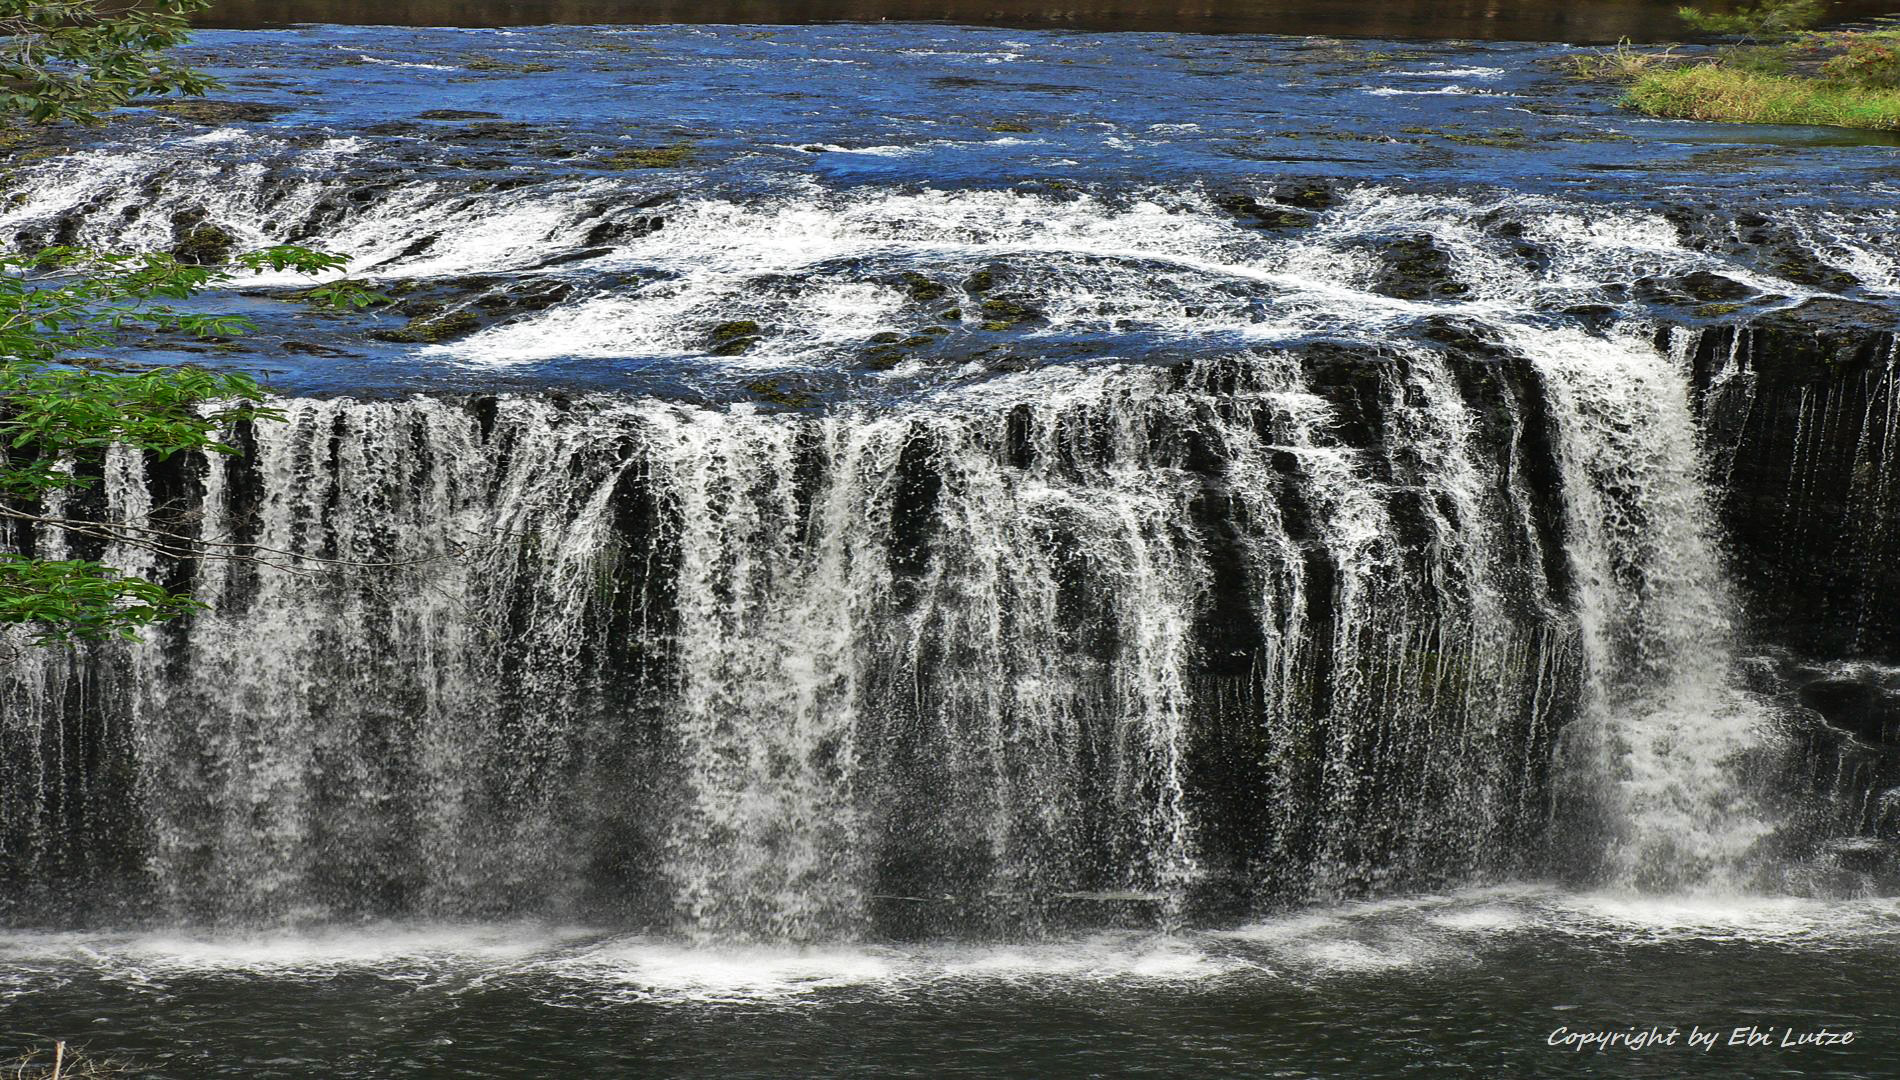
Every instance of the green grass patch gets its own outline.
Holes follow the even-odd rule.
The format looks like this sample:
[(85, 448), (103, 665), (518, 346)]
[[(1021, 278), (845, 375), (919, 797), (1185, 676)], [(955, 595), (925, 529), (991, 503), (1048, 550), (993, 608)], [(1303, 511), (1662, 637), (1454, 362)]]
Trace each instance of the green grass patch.
[(1857, 88), (1822, 80), (1767, 74), (1705, 64), (1678, 69), (1655, 71), (1643, 75), (1629, 91), (1627, 103), (1642, 112), (1660, 117), (1746, 123), (1832, 126), (1873, 130), (1900, 130), (1900, 91)]

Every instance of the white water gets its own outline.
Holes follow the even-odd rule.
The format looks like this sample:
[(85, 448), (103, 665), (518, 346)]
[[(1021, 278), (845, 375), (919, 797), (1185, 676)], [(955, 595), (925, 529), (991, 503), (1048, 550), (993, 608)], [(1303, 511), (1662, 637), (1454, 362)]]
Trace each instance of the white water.
[(1578, 790), (1602, 785), (1617, 831), (1606, 851), (1612, 881), (1628, 886), (1726, 891), (1749, 885), (1755, 847), (1775, 826), (1748, 774), (1751, 756), (1764, 756), (1775, 740), (1770, 706), (1735, 688), (1734, 615), (1687, 387), (1684, 352), (1662, 353), (1635, 328), (1620, 336), (1600, 338), (1576, 334), (1525, 335), (1513, 342), (1542, 370), (1557, 424), (1558, 459), (1566, 480), (1569, 559), (1579, 585), (1578, 607), (1589, 674), (1586, 723), (1569, 733)]
[(1123, 994), (1147, 985), (1188, 992), (1259, 981), (1308, 987), (1398, 976), (1418, 978), (1517, 962), (1528, 941), (1547, 949), (1562, 941), (1596, 951), (1645, 948), (1891, 948), (1900, 911), (1892, 899), (1829, 902), (1769, 897), (1702, 900), (1559, 892), (1530, 885), (1318, 908), (1225, 931), (1170, 934), (1105, 932), (1021, 944), (923, 945), (681, 945), (676, 941), (533, 923), (410, 926), (390, 924), (314, 933), (193, 934), (11, 933), (0, 936), (0, 1002), (79, 979), (149, 990), (187, 979), (221, 978), (316, 982), (353, 974), (456, 993), (522, 985), (549, 1004), (572, 1006), (635, 1003), (738, 1007), (815, 1005), (843, 999), (991, 993), (1028, 987), (1059, 992), (1085, 992), (1107, 983)]
[[(1749, 884), (1775, 818), (1752, 793), (1751, 763), (1774, 752), (1766, 706), (1735, 688), (1730, 597), (1682, 360), (1637, 335), (1554, 328), (1541, 312), (1609, 299), (1630, 277), (1707, 270), (1798, 300), (1813, 292), (1692, 248), (1662, 216), (1520, 196), (1499, 202), (1363, 188), (1292, 236), (1244, 228), (1199, 192), (1062, 197), (992, 192), (798, 192), (747, 202), (689, 197), (661, 208), (666, 224), (585, 264), (642, 276), (428, 352), (471, 366), (695, 353), (715, 321), (757, 318), (770, 332), (736, 369), (830, 364), (914, 314), (892, 274), (917, 268), (950, 285), (991, 261), (1021, 267), (1047, 336), (1121, 333), (1250, 351), (1177, 373), (1098, 360), (917, 396), (898, 409), (771, 415), (600, 397), (573, 406), (505, 397), (489, 434), (472, 411), (444, 401), (292, 401), (243, 467), (218, 458), (183, 483), (205, 536), (413, 569), (341, 581), (208, 563), (195, 586), (215, 607), (172, 642), (99, 657), (90, 683), (59, 659), (38, 655), (0, 675), (12, 775), (6, 807), (23, 865), (57, 864), (75, 813), (63, 790), (67, 693), (99, 695), (102, 743), (129, 776), (121, 790), (79, 793), (85, 816), (121, 806), (157, 913), (178, 920), (320, 920), (366, 908), (459, 918), (624, 907), (704, 940), (848, 938), (869, 931), (892, 902), (1018, 926), (1051, 921), (1063, 893), (1138, 893), (1165, 924), (1220, 873), (1246, 872), (1258, 896), (1320, 900), (1486, 878), (1530, 862), (1549, 738), (1582, 699), (1560, 766), (1558, 816), (1596, 806), (1608, 827), (1605, 881), (1627, 887), (1726, 891)], [(376, 193), (316, 237), (387, 279), (522, 270), (574, 249), (628, 182), (616, 177), (467, 195), (419, 182)], [(259, 242), (345, 189), (323, 169), (264, 184), (262, 162), (184, 156), (82, 155), (42, 165), (0, 227), (36, 225), (83, 205), (82, 241), (164, 247), (172, 205), (199, 204)], [(1434, 314), (1479, 322), (1534, 371), (1554, 432), (1559, 491), (1530, 491), (1516, 397), (1474, 401), (1443, 355), (1393, 338)], [(1377, 290), (1380, 242), (1426, 234), (1467, 290), (1455, 300), (1398, 300)], [(1195, 803), (1194, 739), (1208, 729), (1244, 748), (1245, 820)], [(1378, 373), (1341, 388), (1278, 343), (1320, 333), (1380, 348)], [(144, 463), (119, 455), (103, 485), (112, 515), (143, 521), (157, 506)], [(1878, 288), (1885, 266), (1846, 221), (1826, 218), (1819, 247)], [(1502, 214), (1552, 257), (1532, 269), (1491, 226)], [(173, 169), (161, 209), (124, 217), (160, 165)], [(1564, 552), (1547, 552), (1538, 499), (1560, 505)], [(366, 151), (342, 139), (321, 149), (339, 170)], [(1543, 577), (1554, 553), (1575, 580), (1568, 596)], [(1218, 866), (1210, 831), (1247, 854)]]
[[(134, 249), (169, 248), (175, 211), (200, 208), (247, 245), (275, 242), (299, 227), (315, 230), (306, 242), (353, 255), (353, 272), (391, 283), (480, 274), (580, 277), (577, 295), (555, 306), (423, 351), (430, 358), (483, 367), (517, 367), (574, 358), (650, 358), (700, 354), (710, 327), (736, 318), (758, 321), (766, 337), (744, 356), (704, 362), (737, 369), (831, 367), (853, 360), (866, 338), (885, 330), (913, 332), (940, 313), (909, 311), (894, 274), (910, 269), (951, 286), (990, 262), (1021, 265), (1031, 272), (1008, 287), (1045, 313), (1035, 332), (1048, 337), (1137, 333), (1187, 344), (1292, 342), (1319, 333), (1377, 342), (1428, 315), (1462, 315), (1490, 323), (1539, 325), (1533, 315), (1582, 304), (1637, 310), (1624, 288), (1634, 279), (1709, 271), (1793, 303), (1819, 292), (1690, 243), (1660, 214), (1520, 194), (1494, 199), (1360, 187), (1310, 228), (1284, 231), (1249, 229), (1194, 189), (1056, 196), (1005, 191), (829, 191), (805, 182), (746, 200), (688, 196), (643, 209), (632, 204), (673, 193), (646, 176), (562, 177), (507, 191), (462, 190), (443, 180), (383, 184), (378, 147), (347, 138), (305, 147), (268, 134), (231, 132), (243, 144), (84, 152), (33, 165), (20, 188), (25, 198), (0, 208), (0, 233), (41, 230), (76, 214), (79, 243)], [(1794, 214), (1787, 225), (1818, 264), (1845, 272), (1870, 290), (1892, 291), (1894, 268), (1881, 251), (1890, 218), (1871, 212)], [(1401, 301), (1372, 288), (1381, 243), (1429, 235), (1468, 292), (1454, 300)], [(576, 263), (543, 264), (586, 247), (590, 229), (648, 215), (665, 219), (658, 231), (605, 243), (602, 253)], [(1499, 225), (1519, 228), (1549, 261), (1527, 264)], [(585, 275), (636, 274), (602, 290)], [(975, 328), (983, 317), (967, 303), (960, 323)], [(259, 279), (262, 284), (301, 284), (286, 275)]]
[[(251, 537), (267, 547), (418, 566), (339, 582), (214, 564), (198, 586), (215, 611), (196, 620), (167, 662), (156, 647), (129, 650), (122, 750), (136, 763), (144, 860), (161, 907), (177, 917), (324, 918), (378, 881), (409, 909), (440, 914), (563, 907), (581, 899), (590, 851), (642, 839), (646, 889), (662, 888), (676, 925), (699, 934), (802, 938), (855, 932), (882, 889), (931, 890), (902, 902), (1006, 904), (1018, 920), (1074, 889), (1152, 895), (1172, 911), (1204, 874), (1186, 764), (1194, 716), (1263, 725), (1266, 760), (1247, 766), (1280, 794), (1241, 835), (1274, 847), (1278, 890), (1323, 897), (1495, 864), (1534, 805), (1532, 774), (1573, 661), (1549, 599), (1511, 615), (1505, 589), (1545, 588), (1507, 509), (1511, 495), (1472, 446), (1471, 420), (1439, 362), (1421, 353), (1403, 378), (1379, 378), (1399, 451), (1386, 458), (1338, 441), (1335, 411), (1290, 356), (1239, 360), (1177, 388), (1161, 369), (1052, 370), (922, 402), (909, 412), (800, 419), (604, 400), (561, 412), (545, 402), (504, 399), (489, 438), (469, 411), (441, 403), (287, 402), (288, 421), (262, 427), (246, 473), (219, 458), (199, 481), (207, 535), (233, 535), (241, 484), (258, 486)], [(1237, 558), (1220, 588), (1244, 590), (1256, 673), (1224, 682), (1201, 673), (1217, 543)], [(23, 736), (59, 725), (60, 660), (9, 673), (9, 725)], [(1190, 433), (1216, 461), (1222, 541), (1199, 533), (1208, 477), (1180, 467)], [(1414, 487), (1428, 491), (1425, 547), (1400, 546), (1392, 516)], [(150, 511), (137, 469), (108, 476), (110, 507), (133, 520)], [(1329, 565), (1326, 608), (1314, 608), (1306, 547)], [(902, 857), (922, 868), (892, 879), (879, 861)], [(28, 831), (28, 852), (53, 849), (58, 833)], [(1312, 684), (1320, 655), (1330, 667), (1323, 705)], [(27, 788), (21, 812), (33, 820), (46, 796)], [(625, 519), (629, 497), (651, 508), (642, 525)]]

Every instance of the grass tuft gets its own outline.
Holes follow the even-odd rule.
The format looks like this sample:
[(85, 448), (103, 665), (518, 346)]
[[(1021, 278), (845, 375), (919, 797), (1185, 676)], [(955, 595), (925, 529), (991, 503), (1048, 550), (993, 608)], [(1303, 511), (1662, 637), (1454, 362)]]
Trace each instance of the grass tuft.
[(1679, 62), (1673, 54), (1673, 48), (1660, 52), (1635, 49), (1627, 37), (1614, 46), (1589, 50), (1564, 57), (1563, 62), (1572, 78), (1590, 81), (1631, 81)]
[(1649, 115), (1672, 118), (1769, 124), (1818, 125), (1875, 130), (1900, 130), (1900, 90), (1875, 90), (1848, 87), (1825, 81), (1766, 74), (1707, 64), (1652, 72), (1642, 75), (1628, 93), (1627, 103)]

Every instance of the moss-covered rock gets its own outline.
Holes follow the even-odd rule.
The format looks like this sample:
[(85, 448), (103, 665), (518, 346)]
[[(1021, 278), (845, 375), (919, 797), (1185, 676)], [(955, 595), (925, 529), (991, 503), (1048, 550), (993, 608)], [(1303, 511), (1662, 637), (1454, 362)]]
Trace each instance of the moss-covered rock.
[(1219, 207), (1251, 227), (1272, 229), (1305, 227), (1315, 220), (1313, 214), (1300, 209), (1266, 205), (1251, 196), (1243, 194), (1224, 194), (1215, 197), (1214, 202)]
[(861, 357), (862, 365), (873, 370), (890, 370), (910, 358), (911, 354), (901, 346), (896, 344), (886, 344), (872, 347), (864, 351)]
[(432, 344), (464, 335), (480, 326), (480, 319), (473, 312), (458, 311), (423, 316), (412, 319), (402, 327), (390, 330), (373, 331), (370, 336), (379, 340), (398, 343)]
[(1316, 183), (1307, 183), (1276, 188), (1272, 196), (1274, 201), (1282, 204), (1313, 211), (1328, 209), (1340, 202), (1340, 197), (1332, 188)]
[(695, 147), (686, 141), (668, 145), (627, 149), (612, 154), (602, 162), (603, 167), (616, 170), (677, 168), (690, 163), (695, 155)]
[(228, 261), (237, 240), (234, 234), (218, 225), (204, 221), (201, 212), (187, 211), (174, 217), (174, 243), (170, 253), (180, 262), (192, 265), (205, 266), (219, 265)]
[(967, 277), (963, 283), (963, 288), (971, 294), (980, 295), (989, 291), (994, 288), (1003, 275), (995, 266), (976, 271)]
[(907, 271), (900, 275), (901, 286), (912, 299), (920, 303), (929, 303), (942, 298), (949, 292), (949, 288), (916, 271)]
[(799, 388), (786, 385), (781, 379), (761, 379), (747, 383), (746, 388), (762, 400), (771, 404), (792, 408), (804, 408), (813, 402), (813, 395)]
[(1008, 330), (1025, 323), (1039, 320), (1042, 316), (1041, 309), (1021, 298), (999, 296), (986, 299), (981, 303), (984, 330), (997, 331)]
[(467, 70), (496, 73), (521, 74), (551, 72), (558, 70), (557, 66), (536, 62), (513, 62), (485, 56), (472, 56), (463, 58), (462, 64)]
[(247, 102), (190, 99), (164, 102), (151, 106), (158, 112), (207, 125), (237, 122), (265, 122), (293, 110), (287, 106)]
[(711, 354), (722, 356), (741, 355), (762, 339), (761, 328), (757, 322), (750, 320), (732, 320), (714, 326), (708, 334), (708, 349)]

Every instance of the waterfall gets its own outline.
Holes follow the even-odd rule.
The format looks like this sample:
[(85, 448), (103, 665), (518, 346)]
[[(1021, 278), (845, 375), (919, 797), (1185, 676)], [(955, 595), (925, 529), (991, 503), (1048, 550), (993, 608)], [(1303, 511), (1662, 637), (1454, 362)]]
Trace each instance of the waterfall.
[(1748, 882), (1750, 857), (1775, 824), (1749, 775), (1751, 760), (1771, 753), (1778, 736), (1767, 704), (1738, 688), (1733, 606), (1689, 390), (1687, 357), (1694, 340), (1681, 333), (1667, 350), (1634, 333), (1605, 337), (1577, 334), (1527, 335), (1517, 341), (1543, 374), (1556, 420), (1556, 456), (1564, 477), (1569, 545), (1587, 668), (1586, 721), (1570, 733), (1572, 761), (1581, 795), (1607, 801), (1611, 838), (1603, 855), (1609, 881), (1647, 888), (1735, 888)]
[[(1240, 193), (1195, 185), (953, 190), (768, 179), (665, 190), (649, 172), (463, 176), (463, 148), (233, 129), (75, 153), (33, 165), (0, 218), (17, 242), (162, 248), (203, 219), (245, 244), (284, 237), (347, 250), (407, 307), (375, 315), (381, 346), (282, 300), (287, 278), (265, 278), (260, 355), (294, 368), (282, 420), (233, 432), (245, 454), (160, 460), (114, 451), (70, 510), (259, 547), (259, 561), (182, 560), (13, 527), (7, 546), (105, 560), (195, 593), (210, 608), (134, 643), (62, 653), (11, 647), (0, 676), (0, 917), (14, 921), (298, 922), (387, 916), (600, 918), (709, 939), (1032, 933), (1069, 923), (1163, 925), (1285, 905), (1553, 873), (1634, 889), (1726, 889), (1769, 880), (1798, 792), (1777, 791), (1800, 719), (1743, 675), (1768, 579), (1813, 581), (1798, 544), (1889, 545), (1894, 531), (1895, 353), (1834, 383), (1767, 387), (1743, 337), (1665, 331), (1646, 299), (1717, 291), (1807, 301), (1814, 289), (1754, 268), (1671, 214), (1556, 199), (1316, 186)], [(1857, 650), (1891, 639), (1889, 559), (1859, 550), (1812, 622)], [(1783, 567), (1732, 573), (1735, 488), (1773, 469)], [(1882, 279), (1879, 214), (1790, 220), (1817, 262)], [(1836, 768), (1845, 829), (1876, 827), (1874, 780)], [(522, 387), (499, 395), (326, 398), (418, 387)], [(447, 312), (466, 317), (445, 341), (389, 332)], [(712, 340), (717, 326), (751, 324), (736, 352)]]
[[(1481, 416), (1465, 397), (1496, 376), (1420, 350), (1318, 369), (1296, 354), (1254, 354), (1186, 368), (1050, 369), (889, 409), (777, 415), (608, 397), (284, 401), (286, 419), (241, 433), (248, 455), (163, 465), (116, 453), (103, 477), (105, 514), (356, 564), (336, 574), (275, 562), (131, 567), (186, 579), (211, 609), (138, 645), (31, 655), (6, 671), (7, 864), (17, 876), (13, 917), (71, 907), (164, 919), (257, 921), (381, 914), (611, 913), (708, 937), (808, 938), (881, 929), (1033, 926), (1125, 908), (1163, 919), (1214, 903), (1354, 895), (1506, 872), (1534, 861), (1547, 748), (1574, 695), (1577, 638), (1545, 573), (1548, 516), (1522, 470), (1521, 421), (1505, 408)], [(83, 727), (83, 760), (50, 751)]]

